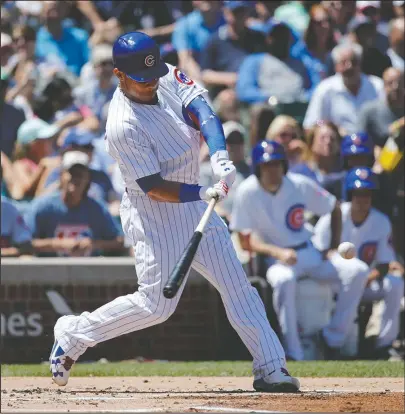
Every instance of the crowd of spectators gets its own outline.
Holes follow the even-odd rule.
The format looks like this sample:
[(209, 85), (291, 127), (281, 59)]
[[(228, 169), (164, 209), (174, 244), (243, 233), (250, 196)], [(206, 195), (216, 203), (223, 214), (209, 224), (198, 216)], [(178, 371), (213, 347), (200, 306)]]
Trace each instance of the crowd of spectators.
[[(392, 223), (397, 270), (403, 271), (404, 184), (403, 175), (404, 119), (404, 1), (279, 1), (161, 0), (101, 1), (97, 0), (35, 1), (1, 0), (1, 134), (2, 202), (1, 256), (14, 256), (32, 254), (40, 256), (132, 255), (132, 248), (124, 238), (119, 220), (119, 204), (124, 188), (117, 165), (104, 149), (105, 126), (109, 103), (117, 86), (117, 78), (113, 75), (112, 44), (122, 32), (140, 30), (151, 36), (160, 44), (163, 60), (175, 65), (208, 90), (207, 98), (223, 122), (228, 151), (238, 170), (236, 182), (228, 198), (218, 206), (218, 212), (227, 222), (231, 221), (233, 200), (238, 187), (251, 173), (250, 160), (251, 149), (263, 139), (279, 142), (286, 152), (290, 171), (309, 177), (343, 202), (347, 199), (343, 183), (348, 170), (359, 165), (370, 167), (378, 176), (380, 185), (374, 204)], [(201, 140), (201, 184), (212, 184), (207, 147)]]

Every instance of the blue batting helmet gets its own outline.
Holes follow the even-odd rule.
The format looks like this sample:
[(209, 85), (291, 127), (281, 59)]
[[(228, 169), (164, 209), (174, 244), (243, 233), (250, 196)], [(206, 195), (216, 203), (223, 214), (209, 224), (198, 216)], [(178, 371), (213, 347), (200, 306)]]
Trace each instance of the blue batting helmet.
[(364, 154), (368, 154), (373, 155), (374, 145), (371, 139), (367, 133), (360, 132), (349, 135), (344, 136), (342, 140), (341, 148), (341, 152), (343, 156), (357, 155)]
[(280, 160), (284, 162), (285, 168), (285, 173), (287, 170), (287, 160), (285, 152), (283, 146), (278, 143), (274, 141), (268, 140), (263, 140), (254, 147), (252, 151), (252, 168), (255, 173), (258, 166), (261, 164), (276, 160)]
[(346, 177), (345, 184), (346, 191), (350, 191), (358, 189), (364, 189), (375, 190), (379, 188), (377, 175), (368, 167), (355, 167), (349, 171)]
[(169, 70), (167, 66), (161, 59), (159, 46), (152, 38), (145, 34), (140, 32), (130, 32), (120, 36), (114, 43), (113, 48), (113, 62), (115, 67), (126, 74), (131, 79), (138, 82), (148, 82), (161, 77), (167, 74)]

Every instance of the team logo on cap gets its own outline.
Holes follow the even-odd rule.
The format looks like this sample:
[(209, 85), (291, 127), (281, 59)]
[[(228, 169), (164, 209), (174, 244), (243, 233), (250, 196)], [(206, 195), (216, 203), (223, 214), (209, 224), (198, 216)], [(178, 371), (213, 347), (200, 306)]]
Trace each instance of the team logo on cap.
[(366, 242), (360, 247), (359, 252), (359, 259), (363, 261), (369, 265), (371, 265), (375, 258), (377, 250), (377, 242)]
[(178, 82), (189, 86), (194, 84), (194, 82), (192, 79), (188, 78), (186, 74), (185, 74), (178, 69), (176, 68), (174, 71), (174, 73), (175, 77)]
[(154, 66), (155, 62), (155, 57), (152, 55), (148, 55), (145, 59), (145, 64), (147, 67), (151, 67)]
[(361, 145), (362, 142), (360, 137), (358, 135), (354, 134), (351, 136), (352, 144), (359, 146), (357, 145)]
[(304, 214), (305, 206), (302, 204), (294, 204), (288, 211), (286, 217), (286, 224), (289, 229), (295, 232), (297, 232), (301, 230), (304, 224)]
[(267, 144), (264, 149), (265, 153), (269, 154), (270, 155), (274, 152), (274, 148), (273, 145), (269, 144)]

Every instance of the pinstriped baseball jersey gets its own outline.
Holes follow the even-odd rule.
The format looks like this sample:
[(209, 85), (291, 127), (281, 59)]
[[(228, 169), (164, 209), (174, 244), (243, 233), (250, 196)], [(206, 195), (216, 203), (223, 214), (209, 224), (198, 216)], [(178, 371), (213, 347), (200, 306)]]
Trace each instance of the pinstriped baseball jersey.
[(200, 132), (192, 125), (192, 121), (185, 112), (185, 107), (196, 97), (207, 91), (187, 78), (173, 66), (168, 65), (170, 70), (168, 74), (160, 79), (159, 87), (157, 92), (159, 101), (156, 105), (149, 105), (136, 103), (127, 98), (118, 87), (115, 93), (110, 105), (106, 129), (107, 150), (111, 156), (117, 160), (124, 181), (128, 189), (142, 191), (135, 180), (158, 173), (166, 180), (192, 184), (198, 184), (199, 168), (198, 159), (200, 143)]
[[(181, 286), (178, 295), (170, 300), (164, 297), (162, 291), (173, 269), (185, 248), (207, 206), (205, 201), (182, 203), (168, 203), (151, 200), (135, 181), (158, 173), (167, 180), (193, 184), (198, 183), (199, 173), (198, 163), (200, 134), (186, 114), (185, 108), (196, 97), (205, 91), (177, 69), (171, 66), (169, 73), (160, 80), (158, 91), (159, 104), (153, 105), (140, 104), (130, 101), (119, 89), (115, 93), (109, 109), (106, 139), (108, 151), (117, 161), (127, 189), (122, 200), (120, 212), (123, 229), (127, 237), (133, 243), (135, 264), (139, 288), (134, 294), (120, 297), (91, 313), (86, 312), (79, 316), (60, 319), (55, 328), (55, 336), (66, 354), (75, 360), (88, 348), (106, 340), (163, 322), (174, 312), (185, 284)], [(237, 257), (224, 222), (214, 213), (210, 218), (194, 260), (192, 266), (219, 291), (230, 322), (241, 338), (253, 357), (253, 371), (256, 378), (262, 378), (276, 370), (285, 367), (285, 356), (282, 346), (267, 320), (265, 308), (256, 290), (250, 284)]]

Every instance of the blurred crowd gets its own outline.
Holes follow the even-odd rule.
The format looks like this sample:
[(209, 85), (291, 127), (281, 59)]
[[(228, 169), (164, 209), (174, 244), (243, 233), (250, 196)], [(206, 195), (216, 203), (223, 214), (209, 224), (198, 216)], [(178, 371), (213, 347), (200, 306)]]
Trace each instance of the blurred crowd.
[[(104, 135), (109, 103), (118, 83), (113, 73), (112, 44), (119, 35), (128, 31), (143, 31), (157, 40), (164, 60), (178, 67), (209, 91), (207, 97), (223, 123), (228, 151), (237, 168), (238, 176), (228, 198), (218, 205), (218, 212), (228, 224), (232, 219), (233, 202), (239, 185), (251, 175), (251, 149), (263, 139), (279, 142), (287, 154), (289, 171), (310, 178), (341, 201), (349, 199), (343, 183), (348, 172), (354, 166), (369, 167), (378, 178), (379, 186), (372, 205), (390, 220), (393, 229), (394, 269), (403, 274), (404, 183), (403, 172), (404, 122), (404, 1), (280, 1), (154, 0), (108, 1), (19, 1), (1, 0), (1, 164), (2, 174), (1, 255), (10, 257), (24, 255), (53, 256), (132, 255), (132, 248), (125, 239), (120, 225), (119, 204), (124, 188), (117, 165), (104, 150)], [(213, 181), (207, 147), (201, 140), (201, 185), (210, 185)], [(309, 224), (315, 225), (318, 217), (305, 213)]]

